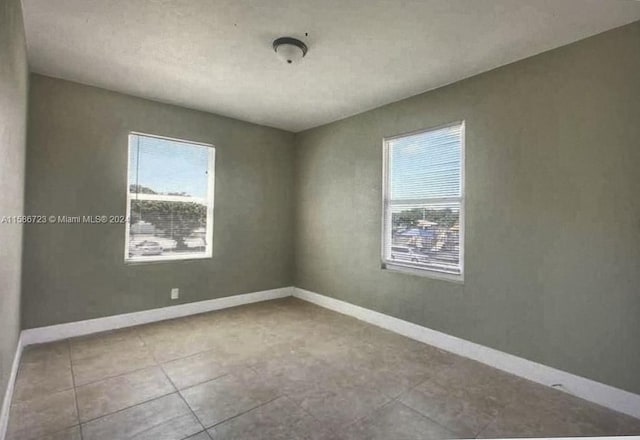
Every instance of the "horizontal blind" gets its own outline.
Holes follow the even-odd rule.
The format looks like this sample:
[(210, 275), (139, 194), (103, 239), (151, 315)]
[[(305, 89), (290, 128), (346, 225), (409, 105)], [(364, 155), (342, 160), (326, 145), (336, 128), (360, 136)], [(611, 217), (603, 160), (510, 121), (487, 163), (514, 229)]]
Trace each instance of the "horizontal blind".
[(128, 196), (129, 212), (129, 226), (126, 255), (129, 260), (167, 259), (203, 256), (210, 252), (210, 206), (212, 198), (210, 180), (212, 147), (193, 143), (137, 134), (130, 135)]
[(385, 202), (386, 214), (385, 260), (392, 264), (455, 274), (462, 274), (461, 256), (462, 166), (462, 148), (463, 124), (456, 124), (450, 126), (393, 138), (386, 141), (387, 155), (387, 190)]

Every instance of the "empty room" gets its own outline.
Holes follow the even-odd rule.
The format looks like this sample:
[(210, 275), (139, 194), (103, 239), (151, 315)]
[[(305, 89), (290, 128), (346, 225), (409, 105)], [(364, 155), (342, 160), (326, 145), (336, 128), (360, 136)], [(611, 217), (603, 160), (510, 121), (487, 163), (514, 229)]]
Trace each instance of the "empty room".
[(400, 440), (497, 438), (640, 437), (640, 0), (0, 0), (0, 440)]

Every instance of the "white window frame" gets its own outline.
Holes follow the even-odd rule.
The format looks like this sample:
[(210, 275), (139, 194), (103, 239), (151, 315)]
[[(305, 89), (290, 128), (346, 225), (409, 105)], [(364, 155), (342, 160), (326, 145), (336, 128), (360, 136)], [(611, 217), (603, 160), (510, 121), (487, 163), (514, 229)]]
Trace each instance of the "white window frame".
[[(151, 134), (132, 131), (128, 135), (127, 173), (126, 188), (126, 210), (124, 260), (126, 264), (139, 264), (163, 262), (208, 259), (213, 257), (213, 242), (215, 179), (215, 146), (211, 144)], [(133, 193), (130, 192), (130, 159), (133, 140), (135, 136), (149, 137), (206, 147), (208, 147), (208, 161), (207, 210), (206, 228), (205, 235), (207, 244), (204, 253), (194, 255), (192, 254), (138, 257), (129, 257), (130, 231), (131, 203)], [(204, 201), (202, 198), (175, 196), (152, 194), (143, 194), (136, 194), (138, 200), (189, 201), (197, 200)]]
[[(395, 271), (416, 275), (462, 283), (464, 282), (464, 259), (465, 237), (465, 135), (466, 129), (464, 119), (437, 126), (383, 138), (383, 171), (382, 230), (381, 269)], [(405, 200), (402, 204), (419, 203), (437, 203), (456, 202), (460, 203), (459, 259), (460, 273), (456, 274), (434, 268), (422, 268), (389, 259), (387, 251), (390, 247), (392, 222), (390, 192), (389, 176), (390, 152), (389, 143), (396, 139), (420, 134), (459, 125), (461, 129), (461, 146), (460, 159), (461, 163), (460, 176), (460, 197), (432, 198)]]

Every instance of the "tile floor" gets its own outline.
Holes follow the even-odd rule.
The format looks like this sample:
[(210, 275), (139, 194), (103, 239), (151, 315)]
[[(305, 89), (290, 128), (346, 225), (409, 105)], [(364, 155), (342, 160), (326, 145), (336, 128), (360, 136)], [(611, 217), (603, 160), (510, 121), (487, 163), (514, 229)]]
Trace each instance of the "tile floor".
[(583, 436), (640, 434), (640, 421), (552, 389), (547, 388), (293, 298), (277, 300), (27, 348), (24, 352), (17, 379), (9, 426), (8, 440), (139, 440), (306, 439), (311, 440), (426, 439), (553, 436)]

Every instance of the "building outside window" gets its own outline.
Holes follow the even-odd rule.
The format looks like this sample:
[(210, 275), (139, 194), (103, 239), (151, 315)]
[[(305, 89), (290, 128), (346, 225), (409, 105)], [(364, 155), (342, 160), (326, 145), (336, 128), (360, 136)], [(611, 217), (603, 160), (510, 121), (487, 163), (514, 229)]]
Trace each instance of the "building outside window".
[(437, 276), (462, 281), (463, 272), (464, 242), (464, 122), (457, 122), (449, 125), (384, 139), (384, 225), (382, 259), (384, 268), (404, 270), (420, 274)]

